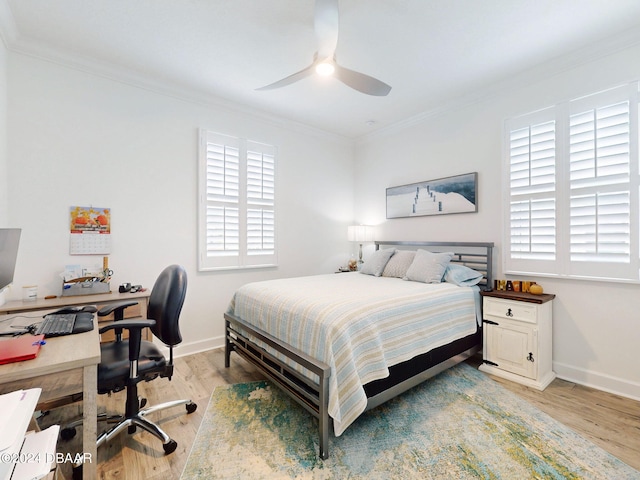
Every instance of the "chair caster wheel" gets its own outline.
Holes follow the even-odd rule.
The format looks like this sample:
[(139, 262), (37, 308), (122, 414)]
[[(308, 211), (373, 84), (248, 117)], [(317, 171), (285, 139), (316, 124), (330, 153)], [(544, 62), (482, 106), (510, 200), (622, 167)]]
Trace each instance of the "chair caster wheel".
[(186, 404), (186, 409), (188, 414), (193, 413), (197, 408), (197, 404), (193, 403), (188, 403), (190, 404)]
[(76, 429), (74, 428), (65, 428), (60, 431), (60, 438), (65, 441), (71, 440), (71, 439), (75, 437), (76, 433)]
[(165, 454), (169, 454), (175, 451), (177, 447), (177, 443), (175, 440), (171, 440), (167, 443), (162, 445), (165, 452)]

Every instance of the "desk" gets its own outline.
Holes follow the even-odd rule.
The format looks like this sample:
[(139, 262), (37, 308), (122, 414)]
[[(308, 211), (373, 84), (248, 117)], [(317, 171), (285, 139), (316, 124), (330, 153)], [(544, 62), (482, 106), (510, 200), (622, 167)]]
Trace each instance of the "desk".
[[(36, 359), (26, 361), (0, 365), (0, 383), (6, 383), (25, 380), (36, 377), (78, 369), (82, 369), (83, 391), (83, 453), (90, 454), (91, 462), (83, 465), (83, 478), (89, 480), (97, 479), (97, 450), (96, 446), (97, 432), (97, 366), (100, 361), (100, 349), (98, 327), (91, 331), (79, 334), (46, 339), (46, 345), (42, 346)], [(0, 323), (8, 316), (0, 315)]]
[[(107, 304), (128, 300), (136, 300), (138, 305), (126, 308), (124, 312), (126, 318), (147, 318), (147, 308), (150, 290), (144, 292), (128, 293), (114, 293), (59, 297), (52, 299), (39, 298), (34, 301), (10, 301), (0, 306), (0, 314), (15, 315), (22, 314), (26, 316), (42, 316), (45, 312), (71, 305), (95, 305), (98, 309)], [(102, 342), (114, 341), (115, 337), (113, 331), (109, 331), (100, 338)], [(113, 315), (97, 317), (98, 324), (97, 328), (101, 328), (99, 324), (113, 321)], [(142, 339), (152, 342), (152, 334), (146, 328)], [(13, 324), (27, 324), (20, 318), (16, 318)], [(2, 324), (0, 324), (0, 330), (2, 330)]]

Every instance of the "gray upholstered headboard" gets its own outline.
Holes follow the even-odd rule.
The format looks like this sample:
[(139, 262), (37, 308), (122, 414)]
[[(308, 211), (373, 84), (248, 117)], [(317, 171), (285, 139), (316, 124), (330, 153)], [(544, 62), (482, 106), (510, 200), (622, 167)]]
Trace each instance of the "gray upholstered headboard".
[(413, 250), (422, 249), (434, 252), (453, 252), (454, 256), (451, 261), (455, 263), (461, 264), (473, 269), (483, 274), (485, 278), (478, 284), (482, 290), (489, 290), (493, 288), (493, 242), (429, 242), (407, 241), (375, 241), (376, 249), (385, 248), (393, 248), (405, 250)]

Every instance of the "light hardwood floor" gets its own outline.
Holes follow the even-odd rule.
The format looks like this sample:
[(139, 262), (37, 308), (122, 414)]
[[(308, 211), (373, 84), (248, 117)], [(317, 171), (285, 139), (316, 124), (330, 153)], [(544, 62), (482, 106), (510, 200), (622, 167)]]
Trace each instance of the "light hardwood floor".
[[(98, 472), (101, 479), (131, 480), (136, 479), (162, 480), (179, 479), (214, 386), (258, 380), (263, 378), (259, 372), (233, 353), (231, 369), (224, 369), (224, 353), (221, 349), (196, 354), (176, 359), (175, 375), (171, 381), (160, 379), (140, 385), (140, 392), (152, 405), (166, 400), (189, 397), (198, 404), (197, 412), (187, 415), (182, 406), (153, 415), (152, 420), (160, 419), (158, 423), (178, 442), (178, 449), (170, 455), (164, 455), (160, 441), (146, 432), (139, 432), (132, 436), (124, 434), (101, 448), (98, 454)], [(635, 468), (640, 470), (640, 402), (635, 401), (556, 379), (543, 393), (496, 377), (492, 377), (502, 385)], [(42, 426), (64, 422), (65, 417), (73, 417), (80, 412), (77, 405), (56, 409), (39, 421)], [(98, 411), (121, 411), (124, 401), (123, 391), (110, 397), (103, 395), (98, 397)], [(75, 438), (68, 442), (58, 441), (59, 450), (74, 452), (81, 451), (80, 438)], [(70, 468), (63, 467), (62, 472), (70, 479)], [(474, 366), (478, 366), (478, 358), (468, 361)]]

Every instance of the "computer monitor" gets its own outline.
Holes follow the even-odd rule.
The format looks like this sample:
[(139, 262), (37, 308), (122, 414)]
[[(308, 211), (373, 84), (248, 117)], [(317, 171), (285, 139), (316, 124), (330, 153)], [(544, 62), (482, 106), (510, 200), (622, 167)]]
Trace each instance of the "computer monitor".
[(4, 289), (13, 282), (18, 251), (19, 241), (21, 233), (21, 229), (17, 228), (0, 228), (0, 305), (4, 303)]

